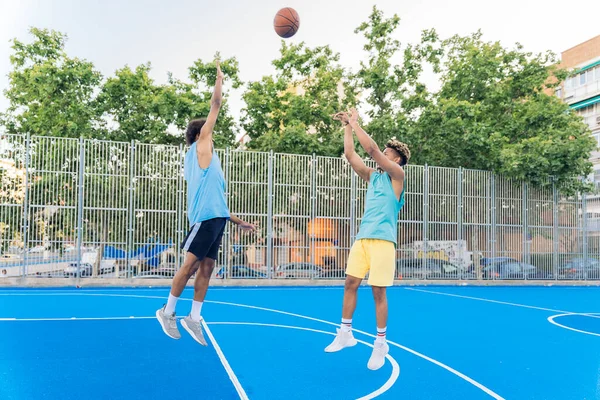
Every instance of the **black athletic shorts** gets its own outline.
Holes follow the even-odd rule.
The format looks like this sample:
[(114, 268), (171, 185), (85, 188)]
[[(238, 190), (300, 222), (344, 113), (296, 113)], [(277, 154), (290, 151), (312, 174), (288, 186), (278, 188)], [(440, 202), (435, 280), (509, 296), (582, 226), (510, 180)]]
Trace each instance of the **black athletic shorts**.
[(200, 261), (206, 257), (217, 260), (219, 248), (221, 244), (223, 233), (228, 219), (224, 218), (214, 218), (196, 224), (192, 226), (188, 234), (181, 245), (181, 249), (187, 252), (194, 254)]

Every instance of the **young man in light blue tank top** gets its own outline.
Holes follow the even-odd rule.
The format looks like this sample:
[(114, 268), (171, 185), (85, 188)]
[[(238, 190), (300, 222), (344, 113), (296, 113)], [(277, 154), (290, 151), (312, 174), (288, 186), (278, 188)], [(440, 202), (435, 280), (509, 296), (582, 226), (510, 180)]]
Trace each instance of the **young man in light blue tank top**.
[[(363, 278), (369, 273), (368, 282), (371, 286), (376, 308), (377, 336), (372, 353), (367, 365), (370, 370), (377, 370), (383, 366), (389, 349), (386, 339), (386, 331), (388, 312), (386, 288), (393, 284), (396, 269), (395, 262), (395, 254), (397, 242), (397, 226), (398, 214), (404, 203), (405, 174), (403, 167), (410, 158), (410, 151), (405, 144), (392, 139), (388, 142), (383, 152), (378, 147), (374, 140), (359, 126), (357, 110), (352, 109), (351, 113), (338, 113), (334, 117), (345, 125), (344, 148), (345, 156), (356, 173), (364, 180), (369, 183), (368, 187), (364, 213), (356, 240), (349, 253), (344, 293), (341, 326), (334, 340), (324, 351), (335, 352), (357, 344), (352, 334), (352, 317), (357, 303), (357, 290)], [(377, 164), (377, 170), (367, 167), (354, 150), (353, 129), (361, 145)]]
[(176, 303), (190, 278), (196, 273), (194, 285), (194, 297), (190, 314), (181, 321), (182, 325), (193, 338), (202, 345), (207, 345), (202, 330), (201, 309), (215, 265), (225, 226), (228, 220), (236, 224), (243, 230), (254, 231), (255, 227), (230, 214), (225, 197), (225, 179), (219, 158), (213, 147), (212, 135), (221, 104), (223, 75), (217, 61), (217, 75), (214, 92), (211, 99), (211, 108), (207, 118), (190, 121), (186, 131), (186, 142), (190, 147), (185, 156), (184, 174), (187, 184), (187, 213), (190, 226), (189, 232), (181, 246), (186, 253), (183, 265), (174, 277), (167, 304), (156, 312), (156, 316), (164, 331), (170, 337), (179, 340), (180, 336), (175, 315)]

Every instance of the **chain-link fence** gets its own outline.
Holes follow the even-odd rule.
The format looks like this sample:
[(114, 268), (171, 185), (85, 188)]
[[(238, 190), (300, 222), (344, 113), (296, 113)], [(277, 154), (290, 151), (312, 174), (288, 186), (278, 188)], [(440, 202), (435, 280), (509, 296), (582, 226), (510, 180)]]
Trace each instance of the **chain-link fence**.
[[(186, 184), (181, 171), (186, 147), (76, 139), (3, 135), (0, 140), (0, 277), (30, 277), (121, 278), (128, 279), (171, 278), (180, 266), (184, 255), (179, 247), (189, 228), (186, 213)], [(406, 169), (405, 195), (407, 201), (398, 218), (397, 280), (585, 280), (600, 279), (600, 197), (565, 197), (551, 180), (541, 189), (483, 171), (408, 165)], [(251, 152), (228, 149), (218, 150), (227, 183), (227, 198), (232, 213), (258, 226), (257, 234), (248, 234), (228, 224), (215, 273), (217, 279), (343, 279), (346, 261), (363, 215), (367, 185), (342, 158)]]

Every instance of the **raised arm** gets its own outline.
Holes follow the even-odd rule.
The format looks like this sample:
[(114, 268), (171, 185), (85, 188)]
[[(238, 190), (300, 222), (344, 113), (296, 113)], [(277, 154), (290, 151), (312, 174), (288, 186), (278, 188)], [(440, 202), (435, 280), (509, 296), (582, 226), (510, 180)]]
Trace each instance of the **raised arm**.
[(211, 107), (206, 121), (202, 127), (200, 132), (200, 136), (197, 143), (197, 150), (199, 162), (201, 167), (206, 168), (210, 163), (212, 156), (213, 147), (213, 142), (212, 138), (213, 134), (213, 130), (217, 120), (222, 101), (222, 92), (223, 74), (220, 68), (219, 60), (216, 61), (217, 73), (215, 87), (211, 99)]
[(355, 151), (352, 129), (349, 123), (349, 117), (347, 113), (340, 112), (334, 115), (334, 119), (341, 121), (344, 126), (344, 154), (354, 171), (365, 181), (369, 182), (371, 174), (374, 170), (366, 165), (361, 158)]
[(355, 132), (360, 144), (371, 157), (383, 170), (387, 172), (392, 179), (397, 180), (404, 180), (404, 171), (400, 165), (386, 157), (382, 151), (381, 151), (376, 143), (358, 123), (358, 114), (357, 110), (353, 108), (349, 117), (349, 124)]

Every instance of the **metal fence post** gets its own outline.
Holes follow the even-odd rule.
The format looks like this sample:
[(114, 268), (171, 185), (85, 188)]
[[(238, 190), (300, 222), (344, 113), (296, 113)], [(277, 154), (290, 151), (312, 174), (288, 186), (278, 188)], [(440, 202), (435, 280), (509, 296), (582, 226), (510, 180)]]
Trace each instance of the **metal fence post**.
[(24, 176), (25, 192), (23, 206), (23, 212), (22, 235), (23, 242), (22, 265), (22, 275), (24, 279), (27, 275), (28, 249), (28, 224), (29, 202), (29, 195), (30, 189), (29, 184), (30, 150), (30, 142), (31, 138), (28, 132), (25, 139), (25, 178)]
[[(223, 239), (223, 243), (221, 247), (223, 252), (223, 258), (225, 262), (224, 268), (223, 279), (229, 278), (230, 268), (230, 236), (231, 224), (227, 224), (224, 234)], [(225, 150), (225, 163), (224, 176), (226, 184), (225, 192), (226, 204), (229, 205), (230, 203), (231, 192), (230, 188), (231, 184), (230, 168), (231, 160), (231, 151), (229, 146)]]
[[(463, 240), (463, 197), (462, 190), (463, 170), (460, 166), (457, 172), (457, 238), (459, 246), (459, 260), (463, 260), (464, 255), (463, 246), (462, 248)], [(463, 279), (462, 269), (459, 269), (459, 279)]]
[(559, 223), (558, 218), (558, 209), (559, 195), (558, 190), (556, 186), (556, 180), (553, 176), (552, 180), (553, 202), (553, 275), (556, 277), (558, 274), (558, 254), (559, 250), (558, 245), (559, 244), (558, 239), (559, 231), (558, 227)]
[(350, 199), (350, 247), (354, 243), (356, 235), (356, 220), (357, 216), (356, 212), (357, 200), (357, 174), (351, 169), (351, 176)]
[(582, 234), (582, 249), (584, 261), (584, 265), (587, 266), (588, 264), (588, 230), (587, 225), (588, 227), (587, 220), (588, 216), (587, 215), (587, 193), (582, 193)]
[(496, 238), (497, 231), (496, 198), (496, 188), (495, 175), (492, 172), (490, 182), (490, 215), (491, 219), (490, 234), (490, 238), (491, 248), (490, 255), (493, 260), (496, 256), (496, 247), (497, 243)]
[(134, 203), (135, 199), (134, 195), (135, 191), (135, 143), (132, 139), (130, 146), (128, 190), (129, 194), (128, 201), (128, 224), (127, 233), (126, 256), (126, 274), (129, 275), (130, 267), (130, 255), (134, 247), (133, 241), (135, 216), (135, 205)]
[(428, 214), (429, 208), (429, 171), (428, 166), (429, 165), (425, 164), (423, 170), (423, 252), (423, 256), (421, 259), (421, 264), (424, 271), (426, 267), (426, 256), (428, 252), (428, 223), (429, 218)]
[(181, 266), (181, 252), (180, 243), (182, 243), (184, 235), (183, 228), (183, 180), (184, 178), (182, 172), (184, 165), (184, 149), (183, 144), (179, 144), (179, 165), (178, 172), (177, 195), (177, 209), (176, 216), (177, 220), (176, 231), (177, 242), (175, 247), (176, 255), (176, 269), (179, 270)]
[[(314, 221), (316, 217), (317, 195), (316, 169), (317, 163), (317, 159), (314, 153), (311, 160), (311, 192), (310, 197), (311, 201), (310, 212), (310, 222)], [(316, 260), (315, 258), (316, 246), (316, 242), (315, 238), (309, 235), (309, 240), (310, 262), (314, 265)]]
[(85, 141), (81, 136), (79, 143), (79, 160), (78, 183), (77, 215), (77, 273), (76, 277), (78, 284), (81, 278), (81, 264), (82, 256), (83, 234), (83, 226), (84, 184), (85, 158)]
[[(528, 264), (531, 264), (530, 260), (529, 237), (528, 211), (528, 186), (525, 182), (522, 185), (522, 213), (523, 239), (523, 261)], [(527, 276), (524, 270), (523, 272), (523, 276), (525, 280), (527, 280)]]
[(272, 279), (274, 275), (272, 257), (273, 259), (273, 207), (274, 189), (273, 191), (274, 170), (273, 166), (274, 160), (274, 155), (272, 149), (269, 153), (268, 158), (267, 185), (267, 229), (266, 252), (267, 278)]

